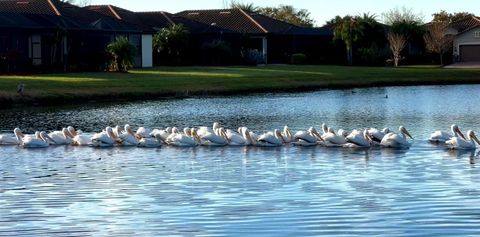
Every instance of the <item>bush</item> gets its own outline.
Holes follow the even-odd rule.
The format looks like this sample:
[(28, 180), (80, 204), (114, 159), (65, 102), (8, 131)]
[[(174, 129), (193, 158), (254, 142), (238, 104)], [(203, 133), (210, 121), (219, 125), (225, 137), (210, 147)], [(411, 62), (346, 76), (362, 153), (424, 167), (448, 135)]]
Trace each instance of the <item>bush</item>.
[(263, 58), (263, 54), (256, 49), (247, 49), (241, 51), (241, 57), (244, 64), (250, 66), (256, 66), (264, 61)]
[(307, 59), (306, 55), (301, 53), (296, 53), (291, 56), (291, 61), (290, 59), (291, 64), (298, 65), (305, 64)]
[(226, 41), (218, 40), (214, 40), (213, 42), (207, 43), (202, 46), (202, 49), (208, 61), (207, 63), (211, 65), (224, 65), (229, 64), (232, 56), (232, 51), (230, 45), (225, 42)]
[(133, 63), (136, 52), (136, 47), (132, 44), (129, 41), (126, 37), (119, 37), (108, 45), (107, 46), (107, 50), (111, 56), (111, 59), (108, 66), (109, 70), (116, 71), (122, 71), (126, 72), (129, 68), (133, 67)]

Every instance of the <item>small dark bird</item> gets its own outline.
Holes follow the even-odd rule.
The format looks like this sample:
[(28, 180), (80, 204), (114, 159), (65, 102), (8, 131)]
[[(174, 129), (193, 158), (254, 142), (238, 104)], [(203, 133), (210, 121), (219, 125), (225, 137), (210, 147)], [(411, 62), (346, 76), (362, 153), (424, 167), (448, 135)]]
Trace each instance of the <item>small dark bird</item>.
[(23, 95), (25, 86), (22, 82), (21, 84), (18, 84), (17, 87), (17, 93), (21, 95), (22, 97)]
[(385, 98), (388, 99), (388, 95), (385, 95)]

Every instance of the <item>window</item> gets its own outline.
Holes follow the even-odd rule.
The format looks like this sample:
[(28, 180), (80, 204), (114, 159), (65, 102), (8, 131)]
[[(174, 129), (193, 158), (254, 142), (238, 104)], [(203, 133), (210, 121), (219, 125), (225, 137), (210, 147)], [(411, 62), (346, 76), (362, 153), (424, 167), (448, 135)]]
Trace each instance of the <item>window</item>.
[(480, 31), (476, 31), (474, 34), (475, 39), (476, 38), (480, 38)]
[(32, 60), (32, 64), (35, 65), (39, 65), (42, 63), (42, 59), (41, 52), (42, 54), (41, 41), (41, 36), (39, 35), (31, 35), (29, 39), (30, 42), (29, 47), (29, 55)]

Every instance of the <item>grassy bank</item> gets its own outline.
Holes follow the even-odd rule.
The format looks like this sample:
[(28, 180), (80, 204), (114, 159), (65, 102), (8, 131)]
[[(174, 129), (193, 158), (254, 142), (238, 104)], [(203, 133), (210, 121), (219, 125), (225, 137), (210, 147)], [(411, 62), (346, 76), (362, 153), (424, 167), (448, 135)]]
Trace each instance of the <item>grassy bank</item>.
[[(201, 95), (232, 94), (271, 91), (289, 91), (310, 90), (322, 88), (344, 88), (378, 86), (448, 84), (459, 84), (480, 83), (480, 69), (444, 69), (436, 67), (416, 67), (394, 68), (325, 66), (279, 66), (239, 67), (164, 67), (141, 70), (133, 70), (128, 73), (90, 73), (52, 74), (25, 76), (0, 76), (0, 101), (3, 107), (7, 107), (13, 104), (28, 104), (39, 103), (54, 104), (86, 102), (92, 100), (124, 100)], [(25, 84), (25, 93), (23, 97), (16, 93), (16, 86), (21, 83)]]

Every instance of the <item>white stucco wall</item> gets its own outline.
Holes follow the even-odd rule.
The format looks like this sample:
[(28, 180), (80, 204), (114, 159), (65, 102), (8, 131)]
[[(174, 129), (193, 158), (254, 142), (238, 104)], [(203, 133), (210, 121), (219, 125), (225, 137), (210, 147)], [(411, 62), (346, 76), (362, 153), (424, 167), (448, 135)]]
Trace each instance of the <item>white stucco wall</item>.
[(480, 26), (467, 31), (462, 33), (456, 36), (454, 40), (454, 48), (453, 50), (454, 58), (459, 58), (460, 48), (461, 45), (480, 45), (480, 38), (476, 38), (475, 36), (475, 32), (479, 32), (480, 30)]
[(142, 35), (142, 67), (144, 68), (153, 66), (153, 39), (152, 35), (147, 34), (143, 34), (145, 35)]

